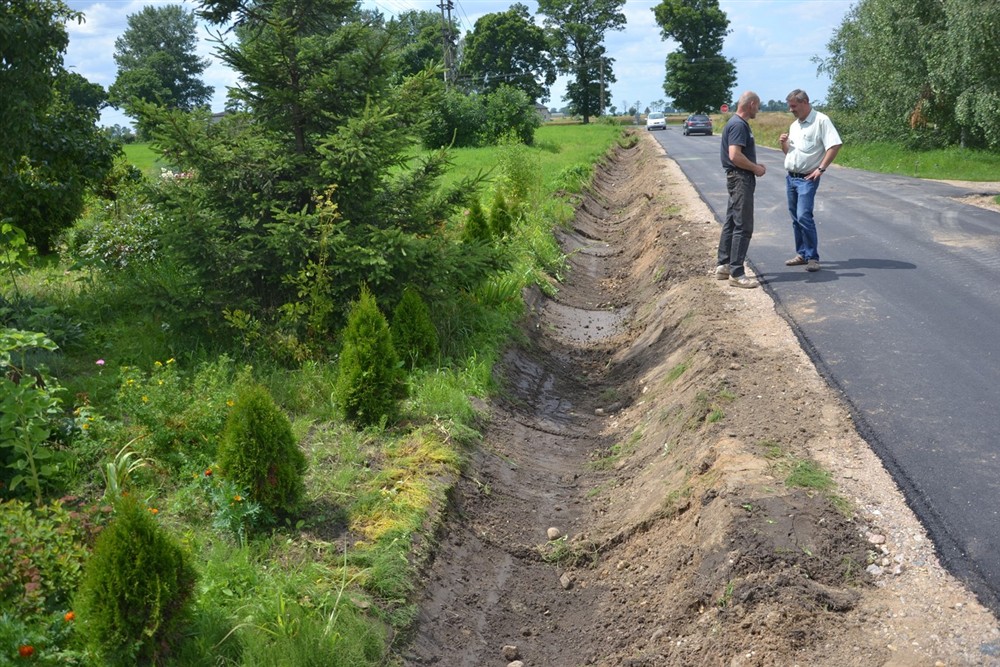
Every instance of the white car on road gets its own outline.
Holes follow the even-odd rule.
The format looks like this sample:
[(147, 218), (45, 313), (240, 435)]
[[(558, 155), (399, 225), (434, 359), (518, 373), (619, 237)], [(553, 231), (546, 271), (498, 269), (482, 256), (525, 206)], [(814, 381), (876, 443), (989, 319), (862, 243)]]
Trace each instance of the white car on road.
[(660, 112), (652, 112), (647, 115), (646, 124), (647, 131), (659, 129), (664, 130), (666, 129), (666, 121), (664, 113)]

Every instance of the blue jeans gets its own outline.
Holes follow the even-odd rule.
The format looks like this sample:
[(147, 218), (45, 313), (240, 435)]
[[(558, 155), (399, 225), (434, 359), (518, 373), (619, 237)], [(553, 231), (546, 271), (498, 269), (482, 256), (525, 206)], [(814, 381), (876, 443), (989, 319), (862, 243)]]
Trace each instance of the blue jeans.
[(816, 192), (819, 186), (819, 179), (809, 180), (798, 177), (794, 177), (789, 174), (786, 178), (786, 190), (788, 206), (792, 221), (795, 245), (797, 254), (806, 260), (819, 260), (818, 247), (818, 237), (813, 213), (813, 209)]
[(718, 265), (729, 265), (729, 276), (739, 277), (745, 274), (744, 263), (754, 228), (754, 197), (756, 178), (752, 172), (735, 169), (727, 172), (727, 181), (728, 199), (726, 219), (723, 225), (718, 250)]

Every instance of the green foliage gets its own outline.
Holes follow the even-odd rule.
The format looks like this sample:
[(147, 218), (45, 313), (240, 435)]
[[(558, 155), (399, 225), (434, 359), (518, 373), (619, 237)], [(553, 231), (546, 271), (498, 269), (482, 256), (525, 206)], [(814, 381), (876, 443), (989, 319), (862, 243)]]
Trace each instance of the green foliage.
[(131, 102), (136, 99), (160, 104), (170, 108), (189, 110), (206, 104), (211, 97), (213, 88), (204, 84), (200, 77), (211, 61), (197, 57), (197, 25), (194, 13), (186, 11), (181, 5), (168, 5), (163, 7), (145, 6), (138, 13), (127, 15), (127, 29), (116, 39), (114, 58), (118, 68), (117, 78), (109, 90), (110, 103), (124, 107), (132, 115)]
[(59, 68), (51, 78), (51, 93), (28, 136), (29, 140), (21, 152), (8, 157), (0, 153), (0, 223), (12, 222), (25, 231), (27, 238), (41, 254), (49, 254), (59, 233), (70, 226), (82, 211), (87, 190), (101, 182), (111, 166), (113, 156), (117, 149), (96, 125), (103, 102), (103, 89), (77, 74), (64, 71)]
[(273, 517), (266, 513), (261, 504), (250, 497), (235, 481), (212, 474), (212, 470), (208, 469), (201, 478), (206, 489), (213, 512), (212, 527), (229, 534), (241, 545), (246, 545), (249, 536), (263, 528)]
[(492, 234), (490, 230), (489, 223), (480, 201), (477, 196), (470, 204), (465, 217), (465, 223), (462, 234), (463, 241), (470, 243), (474, 243), (487, 244), (492, 241)]
[(514, 225), (514, 214), (511, 209), (503, 192), (499, 189), (495, 190), (490, 210), (489, 223), (492, 236), (499, 238), (509, 235), (513, 229)]
[(367, 288), (362, 288), (360, 295), (349, 311), (347, 324), (341, 335), (342, 341), (337, 382), (334, 393), (335, 399), (347, 419), (361, 426), (377, 425), (383, 419), (390, 423), (395, 420), (398, 410), (397, 401), (403, 387), (399, 359), (395, 350), (387, 321), (379, 309), (374, 297)]
[(678, 49), (667, 56), (664, 89), (667, 96), (672, 98), (676, 107), (692, 112), (700, 112), (716, 108), (732, 99), (732, 88), (736, 82), (735, 62), (722, 56), (723, 44), (729, 24), (726, 14), (720, 9), (718, 0), (663, 0), (652, 9), (664, 39), (672, 39), (678, 43)]
[(60, 482), (60, 465), (66, 458), (63, 452), (56, 449), (50, 441), (57, 429), (57, 423), (62, 413), (60, 394), (63, 390), (55, 379), (48, 376), (44, 368), (31, 362), (31, 353), (37, 350), (54, 350), (58, 347), (43, 334), (0, 327), (0, 489), (6, 494), (15, 494), (24, 483), (32, 493), (36, 502), (42, 503), (43, 490), (55, 489)]
[[(584, 124), (588, 123), (591, 116), (600, 115), (605, 111), (601, 107), (601, 88), (616, 81), (613, 71), (612, 59), (607, 57), (603, 42), (605, 33), (610, 30), (619, 31), (625, 29), (626, 19), (622, 10), (626, 0), (539, 0), (538, 11), (545, 16), (544, 25), (551, 36), (550, 46), (559, 72), (573, 77), (567, 85), (567, 96), (571, 112), (582, 116)], [(610, 95), (605, 95), (604, 105), (610, 104)]]
[(428, 107), (423, 120), (421, 139), (424, 146), (429, 149), (448, 147), (457, 148), (478, 146), (484, 143), (481, 138), (482, 129), (485, 124), (485, 108), (481, 97), (477, 95), (468, 95), (453, 87), (438, 96), (435, 103)]
[(231, 361), (224, 355), (212, 363), (200, 366), (192, 378), (186, 377), (179, 369), (174, 359), (154, 362), (152, 370), (147, 373), (136, 367), (125, 366), (121, 370), (117, 400), (119, 408), (130, 423), (130, 431), (138, 450), (176, 468), (186, 459), (201, 467), (213, 459), (226, 419), (227, 403), (231, 403), (231, 397), (234, 369)]
[(399, 358), (405, 360), (411, 369), (435, 362), (439, 354), (438, 334), (430, 315), (429, 308), (415, 287), (408, 285), (392, 314), (391, 333), (393, 344)]
[(460, 72), (470, 89), (480, 93), (492, 93), (502, 85), (511, 86), (522, 91), (530, 102), (548, 99), (549, 88), (556, 80), (556, 69), (548, 53), (549, 48), (544, 30), (533, 21), (526, 6), (515, 2), (507, 11), (487, 14), (477, 19), (472, 31), (466, 36), (463, 47)]
[(87, 513), (67, 508), (59, 501), (33, 508), (22, 502), (14, 500), (0, 503), (0, 607), (9, 610), (16, 609), (21, 619), (33, 623), (52, 613), (64, 613), (70, 609), (71, 596), (78, 587), (89, 551), (87, 547), (94, 525), (91, 518)]
[(196, 574), (187, 553), (158, 523), (153, 513), (130, 496), (117, 503), (114, 518), (98, 537), (93, 553), (86, 565), (83, 582), (75, 600), (83, 640), (110, 665), (163, 664), (183, 627), (194, 589)]
[(255, 384), (241, 389), (228, 419), (219, 449), (218, 461), (223, 476), (234, 483), (238, 489), (246, 489), (250, 498), (268, 512), (277, 515), (288, 515), (297, 511), (301, 503), (304, 489), (303, 478), (306, 468), (306, 461), (293, 435), (288, 417), (278, 407), (265, 387)]
[(526, 145), (533, 144), (535, 129), (541, 125), (541, 118), (534, 106), (534, 101), (521, 90), (512, 86), (501, 85), (493, 92), (486, 96), (485, 117), (486, 138), (489, 143), (500, 144), (504, 138), (513, 136)]

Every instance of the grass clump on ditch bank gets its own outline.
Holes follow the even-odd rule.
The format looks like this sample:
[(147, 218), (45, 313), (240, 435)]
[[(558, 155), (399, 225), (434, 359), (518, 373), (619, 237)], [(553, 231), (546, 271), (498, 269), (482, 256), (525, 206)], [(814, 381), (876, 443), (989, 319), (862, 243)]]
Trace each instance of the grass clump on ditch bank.
[[(390, 325), (378, 353), (394, 377), (387, 407), (365, 408), (379, 418), (353, 423), (337, 416), (345, 402), (337, 384), (350, 353), (346, 335), (326, 354), (319, 354), (326, 324), (313, 287), (330, 276), (295, 274), (292, 282), (305, 296), (282, 313), (313, 328), (300, 338), (251, 309), (228, 303), (214, 313), (182, 270), (156, 259), (161, 210), (142, 193), (119, 204), (140, 207), (143, 214), (114, 213), (136, 222), (138, 262), (111, 234), (92, 247), (87, 262), (41, 261), (2, 286), (4, 331), (52, 330), (55, 340), (7, 334), (1, 375), (7, 378), (14, 365), (43, 374), (47, 393), (20, 413), (35, 453), (58, 453), (36, 477), (29, 504), (6, 511), (29, 486), (10, 489), (11, 471), (28, 465), (22, 449), (0, 442), (0, 515), (5, 525), (27, 512), (40, 518), (17, 525), (49, 526), (60, 519), (38, 502), (73, 495), (73, 512), (92, 526), (69, 541), (48, 541), (54, 557), (79, 562), (97, 531), (109, 536), (121, 513), (111, 509), (121, 495), (139, 502), (165, 540), (178, 544), (198, 581), (180, 615), (184, 625), (168, 652), (152, 654), (149, 661), (169, 665), (384, 665), (388, 638), (404, 630), (414, 617), (414, 538), (427, 528), (429, 514), (444, 505), (448, 481), (456, 478), (481, 423), (471, 400), (493, 390), (492, 368), (523, 309), (521, 290), (532, 283), (550, 291), (558, 283), (565, 261), (551, 230), (572, 217), (573, 199), (622, 130), (606, 125), (540, 127), (535, 145), (457, 150), (443, 187), (486, 168), (490, 181), (480, 201), (504, 201), (504, 233), (490, 239), (483, 280), (462, 285), (457, 294), (419, 293), (426, 303), (409, 314), (406, 327), (435, 331), (439, 345), (418, 349), (406, 342), (406, 364), (395, 358)], [(74, 611), (70, 593), (35, 601), (31, 614), (0, 615), (0, 653), (15, 656), (20, 642), (32, 646), (39, 664), (103, 665), (104, 635), (83, 631), (99, 613), (82, 597), (77, 626), (49, 622)], [(438, 234), (461, 244), (464, 215), (442, 221)], [(198, 176), (170, 180), (168, 188), (196, 187)], [(122, 250), (112, 261), (99, 261), (98, 246)], [(365, 383), (371, 359), (359, 364), (355, 387)], [(80, 577), (61, 572), (66, 589), (79, 587)], [(36, 528), (25, 538), (42, 540), (48, 529)], [(366, 329), (364, 344), (372, 344), (375, 330)]]

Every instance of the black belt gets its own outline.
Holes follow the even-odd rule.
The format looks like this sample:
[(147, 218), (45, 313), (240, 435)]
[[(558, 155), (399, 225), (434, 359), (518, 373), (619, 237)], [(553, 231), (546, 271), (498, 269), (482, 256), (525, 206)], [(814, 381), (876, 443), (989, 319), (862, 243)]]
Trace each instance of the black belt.
[(789, 171), (787, 174), (793, 178), (800, 178), (804, 179), (808, 177), (810, 173), (802, 173)]

